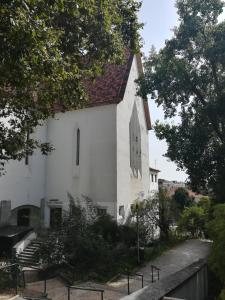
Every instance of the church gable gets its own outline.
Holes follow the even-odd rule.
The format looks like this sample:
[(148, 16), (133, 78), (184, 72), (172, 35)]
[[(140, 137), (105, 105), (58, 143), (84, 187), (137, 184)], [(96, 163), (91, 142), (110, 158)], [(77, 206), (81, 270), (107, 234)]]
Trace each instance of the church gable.
[[(118, 104), (124, 99), (125, 91), (127, 87), (129, 77), (131, 70), (132, 64), (134, 59), (136, 60), (138, 73), (139, 77), (143, 72), (142, 62), (140, 54), (133, 55), (130, 50), (127, 49), (125, 52), (124, 64), (120, 65), (111, 65), (109, 64), (105, 66), (105, 70), (103, 75), (98, 77), (94, 81), (86, 80), (84, 84), (88, 94), (89, 98), (89, 106), (94, 106), (112, 104)], [(151, 123), (148, 104), (147, 99), (143, 99), (144, 110), (147, 129), (150, 130), (151, 128)]]

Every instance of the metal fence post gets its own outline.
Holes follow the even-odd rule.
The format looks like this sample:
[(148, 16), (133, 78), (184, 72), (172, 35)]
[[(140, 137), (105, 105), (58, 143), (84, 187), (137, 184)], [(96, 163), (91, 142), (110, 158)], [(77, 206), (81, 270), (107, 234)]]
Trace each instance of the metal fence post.
[(17, 266), (15, 266), (15, 275), (16, 287), (15, 285), (16, 296), (18, 293), (18, 273)]
[(153, 266), (154, 265), (151, 265), (152, 277), (152, 284), (154, 281), (154, 276), (153, 271), (154, 273)]
[(23, 279), (24, 289), (26, 286), (25, 275), (25, 271), (23, 269), (22, 274)]
[(145, 276), (142, 275), (141, 279), (142, 277), (142, 289), (144, 287), (143, 278)]
[(70, 300), (70, 287), (68, 285), (68, 300)]
[(46, 276), (44, 278), (44, 295), (46, 295), (47, 289)]
[(129, 276), (129, 272), (127, 273), (128, 285), (128, 296), (130, 293), (130, 285), (129, 278), (130, 280)]

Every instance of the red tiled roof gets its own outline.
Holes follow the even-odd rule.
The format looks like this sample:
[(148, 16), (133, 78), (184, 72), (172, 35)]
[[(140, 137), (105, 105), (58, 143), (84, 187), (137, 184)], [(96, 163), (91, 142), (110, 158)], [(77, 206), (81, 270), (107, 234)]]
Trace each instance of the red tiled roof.
[[(87, 106), (90, 107), (111, 104), (116, 104), (123, 100), (125, 91), (133, 60), (134, 56), (129, 50), (125, 50), (125, 57), (123, 65), (115, 65), (109, 64), (105, 66), (105, 70), (103, 74), (93, 80), (84, 80), (84, 86), (86, 90), (89, 97), (89, 102)], [(148, 104), (147, 99), (143, 99), (144, 109), (147, 129), (150, 130), (151, 128), (151, 122)], [(137, 61), (137, 65), (139, 74), (143, 73), (141, 58), (140, 54), (136, 54)], [(55, 113), (63, 110), (61, 105), (56, 103), (54, 107)]]
[[(114, 65), (110, 64), (105, 67), (105, 71), (103, 75), (98, 77), (94, 81), (86, 80), (84, 84), (86, 89), (89, 96), (89, 101), (90, 101), (88, 106), (94, 106), (118, 103), (123, 100), (124, 95), (129, 75), (134, 55), (128, 50), (126, 50), (125, 55), (125, 60), (123, 65)], [(151, 122), (148, 104), (147, 99), (143, 99), (147, 130), (151, 130)], [(141, 56), (137, 53), (137, 63), (139, 74), (143, 73), (142, 63), (141, 60)]]
[(107, 104), (118, 103), (123, 99), (126, 86), (130, 71), (133, 59), (133, 55), (128, 49), (125, 53), (125, 60), (123, 65), (114, 65), (110, 64), (106, 65), (104, 75), (97, 77), (94, 81), (90, 80), (85, 80), (84, 85), (87, 91), (89, 98), (89, 106), (94, 106)]

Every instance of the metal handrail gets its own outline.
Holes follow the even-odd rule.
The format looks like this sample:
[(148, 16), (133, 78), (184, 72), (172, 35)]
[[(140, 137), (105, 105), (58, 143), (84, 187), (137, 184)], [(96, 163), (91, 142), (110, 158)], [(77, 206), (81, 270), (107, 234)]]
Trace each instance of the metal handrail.
[(136, 276), (141, 277), (142, 285), (142, 289), (144, 286), (144, 275), (141, 273), (133, 273), (133, 274), (129, 272), (127, 272), (127, 292), (129, 296), (130, 292), (130, 277), (132, 276)]
[(154, 270), (158, 271), (157, 272), (158, 278), (158, 281), (160, 279), (160, 275), (159, 271), (160, 273), (160, 268), (157, 267), (153, 265), (151, 265), (151, 272), (152, 284), (154, 281)]
[(99, 289), (101, 288), (96, 289), (96, 288), (85, 287), (71, 286), (67, 286), (68, 290), (68, 300), (70, 300), (70, 291), (71, 289), (82, 290), (87, 291), (100, 292), (101, 294), (101, 300), (103, 300), (104, 289)]
[[(25, 272), (36, 271), (43, 271), (43, 269), (33, 266), (29, 266), (29, 268), (32, 270), (22, 270), (24, 284), (24, 288), (26, 287), (25, 276), (25, 274), (24, 276)], [(43, 295), (46, 296), (47, 296), (47, 280), (45, 275), (44, 277), (44, 281), (43, 279), (44, 283), (44, 288)]]

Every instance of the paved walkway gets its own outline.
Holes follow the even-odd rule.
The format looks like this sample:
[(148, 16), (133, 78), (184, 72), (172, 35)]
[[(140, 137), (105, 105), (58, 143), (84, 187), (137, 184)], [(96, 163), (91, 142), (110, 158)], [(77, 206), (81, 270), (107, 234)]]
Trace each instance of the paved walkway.
[[(198, 240), (188, 240), (164, 253), (159, 257), (147, 263), (145, 267), (140, 268), (138, 271), (144, 275), (144, 286), (151, 284), (151, 265), (154, 265), (160, 268), (160, 278), (163, 278), (180, 270), (198, 260), (208, 256), (210, 249), (210, 243)], [(127, 281), (126, 277), (120, 277), (115, 281), (104, 285), (91, 282), (83, 283), (81, 286), (97, 288), (103, 288), (105, 291), (104, 296), (104, 300), (117, 300), (123, 297), (127, 294)], [(49, 297), (53, 300), (67, 300), (68, 298), (67, 290), (63, 282), (56, 278), (47, 281), (47, 292)], [(71, 291), (70, 300), (101, 300), (100, 293), (73, 290)], [(141, 280), (138, 278), (131, 278), (130, 287), (131, 293), (141, 288)], [(37, 291), (43, 291), (43, 282), (36, 282), (28, 285), (30, 290)]]

